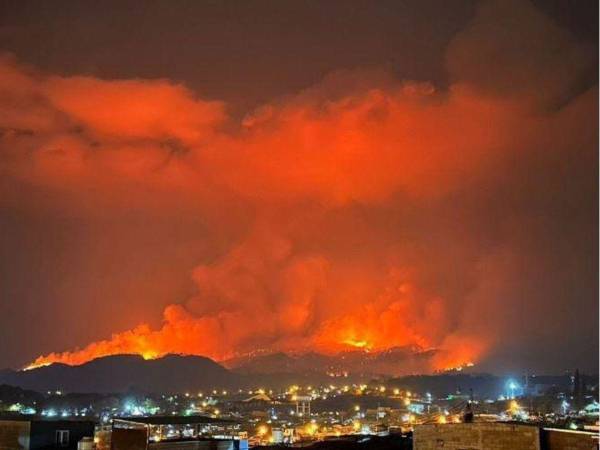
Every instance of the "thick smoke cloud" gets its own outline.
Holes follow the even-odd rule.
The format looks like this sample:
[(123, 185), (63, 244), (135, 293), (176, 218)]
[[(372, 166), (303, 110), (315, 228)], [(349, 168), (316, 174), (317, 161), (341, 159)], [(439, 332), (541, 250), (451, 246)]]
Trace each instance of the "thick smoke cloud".
[[(6, 55), (0, 63), (0, 104), (2, 195), (6, 208), (52, 211), (96, 224), (117, 258), (124, 254), (110, 237), (125, 234), (124, 242), (152, 228), (150, 241), (182, 244), (154, 263), (170, 278), (172, 264), (189, 269), (194, 286), (192, 295), (173, 295), (160, 323), (149, 324), (145, 309), (156, 311), (157, 305), (131, 292), (131, 303), (116, 305), (135, 327), (77, 350), (41, 356), (36, 364), (60, 361), (76, 365), (96, 356), (136, 352), (152, 358), (169, 352), (207, 355), (221, 360), (258, 349), (334, 352), (358, 348), (377, 350), (403, 346), (418, 351), (436, 349), (422, 370), (442, 369), (473, 361), (486, 367), (534, 364), (531, 355), (548, 346), (573, 357), (564, 363), (575, 364), (595, 353), (597, 305), (597, 87), (580, 84), (595, 59), (582, 46), (528, 3), (485, 2), (470, 26), (455, 37), (446, 54), (451, 83), (447, 89), (399, 79), (377, 71), (339, 72), (305, 91), (258, 108), (238, 124), (222, 102), (208, 101), (169, 80), (102, 80), (89, 77), (63, 77), (39, 72)], [(155, 225), (171, 217), (180, 222), (181, 229)], [(151, 246), (134, 247), (140, 259), (153, 254)], [(553, 361), (537, 356), (535, 366), (556, 368)], [(180, 232), (188, 236), (189, 250), (172, 234)], [(564, 330), (578, 330), (581, 338), (564, 339)], [(134, 282), (156, 284), (155, 280), (139, 279)], [(119, 273), (113, 282), (127, 284)], [(112, 301), (101, 299), (98, 309)]]

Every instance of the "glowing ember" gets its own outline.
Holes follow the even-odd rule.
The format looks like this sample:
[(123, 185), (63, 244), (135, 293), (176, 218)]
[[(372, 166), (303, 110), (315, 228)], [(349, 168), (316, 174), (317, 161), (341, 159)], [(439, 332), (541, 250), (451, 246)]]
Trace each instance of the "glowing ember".
[(351, 346), (364, 349), (368, 349), (371, 347), (369, 343), (364, 340), (360, 340), (348, 339), (344, 341), (343, 342), (343, 343)]

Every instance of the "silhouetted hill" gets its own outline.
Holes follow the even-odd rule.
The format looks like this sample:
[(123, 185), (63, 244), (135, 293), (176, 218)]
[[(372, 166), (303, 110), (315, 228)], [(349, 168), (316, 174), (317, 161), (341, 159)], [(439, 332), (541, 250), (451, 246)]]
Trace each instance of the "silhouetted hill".
[[(229, 370), (206, 357), (194, 356), (168, 355), (160, 359), (146, 360), (136, 355), (118, 355), (100, 358), (78, 366), (56, 364), (26, 371), (0, 370), (0, 383), (40, 392), (61, 390), (67, 393), (121, 393), (136, 392), (145, 393), (194, 392), (225, 388), (229, 389), (262, 386), (280, 388), (295, 384), (328, 384), (342, 378), (345, 383), (363, 380), (368, 383), (378, 371), (390, 367), (399, 373), (419, 358), (428, 358), (431, 354), (410, 349), (398, 348), (374, 354), (357, 351), (328, 356), (316, 353), (292, 354), (277, 353), (256, 355), (228, 361)], [(505, 392), (507, 377), (463, 372), (448, 374), (399, 376), (385, 381), (391, 385), (417, 392), (429, 392), (438, 398), (457, 391), (467, 396), (472, 390), (476, 398), (499, 395)], [(570, 389), (570, 379), (568, 375), (554, 376), (530, 376), (529, 384), (539, 385), (543, 391), (553, 388), (564, 391)], [(597, 375), (592, 377), (583, 375), (582, 379), (586, 386), (597, 386)], [(16, 391), (7, 397), (17, 400), (22, 393)], [(526, 381), (517, 376), (517, 382), (523, 386)]]
[[(454, 373), (450, 374), (422, 375), (410, 375), (389, 380), (389, 383), (404, 389), (422, 392), (429, 392), (437, 397), (442, 397), (448, 394), (459, 393), (467, 396), (472, 391), (476, 398), (494, 397), (507, 394), (506, 384), (509, 377), (484, 374)], [(527, 382), (523, 376), (512, 377), (520, 386), (524, 386), (528, 383), (531, 389), (546, 392), (552, 390), (566, 392), (570, 392), (572, 388), (572, 383), (569, 375), (531, 375)], [(582, 380), (586, 386), (595, 386), (598, 382), (598, 375), (582, 375)]]
[(324, 373), (333, 363), (333, 358), (317, 353), (306, 353), (298, 355), (293, 355), (280, 352), (247, 357), (241, 357), (229, 360), (224, 362), (225, 366), (231, 368), (239, 373), (246, 374), (265, 374), (288, 373), (300, 373), (315, 372)]
[(380, 375), (399, 376), (414, 373), (421, 373), (428, 370), (430, 360), (435, 354), (435, 350), (425, 350), (413, 347), (396, 347), (377, 352), (361, 350), (344, 351), (331, 355), (327, 355), (314, 352), (298, 353), (262, 353), (238, 357), (223, 362), (225, 366), (238, 373), (247, 375), (300, 374), (313, 377), (319, 375), (367, 378)]
[(26, 390), (19, 387), (11, 386), (4, 384), (0, 384), (0, 406), (5, 406), (7, 407), (13, 404), (18, 403), (39, 402), (43, 400), (43, 395), (35, 391), (31, 390)]
[(443, 397), (449, 394), (457, 394), (470, 395), (471, 389), (476, 397), (496, 396), (501, 394), (506, 391), (505, 385), (506, 379), (502, 377), (486, 374), (438, 374), (434, 375), (411, 375), (389, 380), (389, 383), (404, 389), (421, 392), (428, 392), (437, 397)]
[(204, 390), (216, 388), (227, 388), (243, 384), (239, 375), (234, 374), (208, 358), (197, 356), (168, 355), (162, 358), (153, 360), (145, 360), (139, 355), (115, 355), (96, 359), (78, 366), (72, 366), (57, 364), (25, 371), (1, 371), (0, 376), (0, 383), (44, 392), (50, 390), (61, 390), (67, 392), (77, 392), (118, 393), (130, 391), (155, 392), (175, 392)]

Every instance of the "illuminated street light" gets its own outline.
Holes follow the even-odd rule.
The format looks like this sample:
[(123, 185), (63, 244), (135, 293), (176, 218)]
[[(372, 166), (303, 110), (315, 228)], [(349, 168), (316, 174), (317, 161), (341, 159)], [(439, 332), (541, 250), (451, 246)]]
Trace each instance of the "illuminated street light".
[(510, 380), (507, 382), (508, 394), (508, 398), (510, 399), (514, 399), (515, 397), (515, 392), (518, 388), (519, 390), (519, 386), (514, 380)]

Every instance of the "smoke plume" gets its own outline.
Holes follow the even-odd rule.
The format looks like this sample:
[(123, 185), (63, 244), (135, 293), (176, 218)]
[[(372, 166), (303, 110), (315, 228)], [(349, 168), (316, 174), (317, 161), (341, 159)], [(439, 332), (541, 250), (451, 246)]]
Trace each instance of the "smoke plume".
[[(377, 350), (398, 347), (435, 351), (422, 370), (442, 369), (472, 362), (491, 366), (511, 352), (521, 362), (528, 358), (516, 350), (525, 339), (533, 348), (556, 344), (561, 329), (580, 325), (592, 335), (595, 326), (579, 312), (595, 304), (596, 267), (597, 86), (581, 85), (581, 77), (596, 61), (582, 45), (528, 3), (500, 1), (482, 4), (471, 24), (454, 38), (445, 54), (450, 86), (396, 79), (391, 74), (375, 70), (339, 71), (309, 89), (259, 107), (239, 121), (228, 114), (226, 103), (209, 100), (170, 80), (106, 80), (83, 76), (67, 77), (44, 73), (6, 55), (0, 62), (0, 161), (3, 205), (16, 210), (49, 211), (84, 223), (90, 240), (100, 239), (79, 257), (83, 267), (94, 267), (94, 259), (110, 258), (117, 268), (76, 285), (77, 272), (65, 275), (64, 282), (83, 295), (67, 304), (99, 318), (114, 334), (78, 348), (39, 356), (34, 365), (60, 362), (77, 365), (98, 356), (134, 352), (150, 358), (170, 353), (200, 354), (221, 360), (260, 349), (333, 353), (353, 349)], [(85, 295), (107, 283), (117, 284), (126, 298), (96, 298), (94, 305)], [(151, 290), (163, 290), (169, 304), (153, 300)], [(193, 281), (191, 289), (180, 288), (179, 276)], [(147, 299), (134, 285), (147, 285)]]

